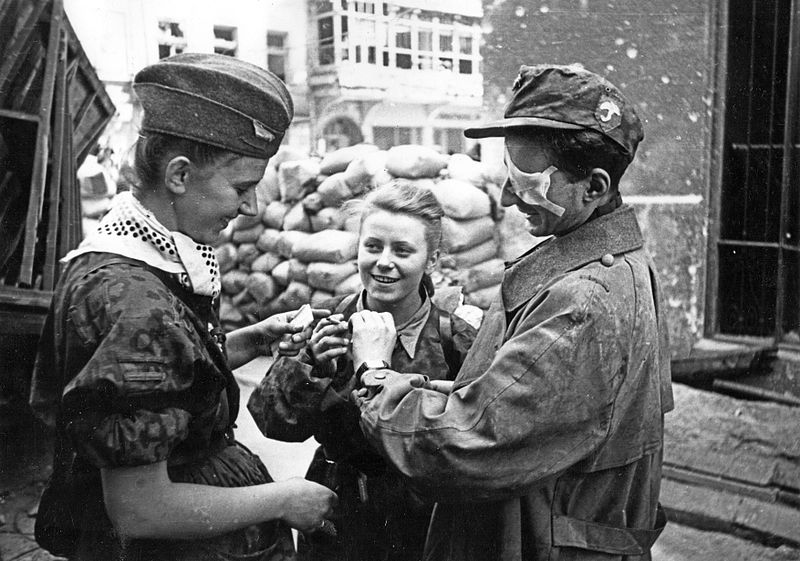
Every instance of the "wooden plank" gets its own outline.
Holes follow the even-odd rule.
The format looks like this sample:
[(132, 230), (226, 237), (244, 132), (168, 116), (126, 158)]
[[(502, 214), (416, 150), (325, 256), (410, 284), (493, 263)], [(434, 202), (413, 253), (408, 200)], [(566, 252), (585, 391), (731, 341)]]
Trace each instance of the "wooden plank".
[(92, 90), (96, 92), (97, 98), (108, 115), (110, 119), (115, 113), (116, 109), (102, 82), (97, 75), (94, 68), (91, 64), (68, 18), (64, 22), (67, 28), (68, 36), (70, 43), (70, 47), (75, 53), (76, 59), (81, 62), (82, 71)]
[(39, 115), (40, 121), (35, 151), (28, 210), (25, 231), (25, 237), (19, 283), (32, 286), (38, 226), (41, 215), (44, 197), (47, 163), (49, 151), (50, 126), (58, 49), (64, 15), (63, 8), (63, 0), (53, 0), (47, 49), (47, 60), (44, 73), (40, 103), (41, 110)]
[(759, 486), (780, 488), (800, 493), (800, 440), (797, 435), (800, 424), (800, 408), (771, 403), (746, 401), (673, 383), (675, 409), (665, 417), (665, 444), (664, 461), (667, 465)]
[(48, 309), (53, 295), (51, 291), (44, 291), (32, 289), (23, 289), (7, 286), (0, 286), (0, 305), (7, 307), (11, 305), (29, 307), (40, 308), (44, 310)]
[(20, 212), (19, 203), (24, 195), (21, 191), (19, 182), (11, 171), (7, 171), (0, 185), (0, 238), (3, 242), (0, 246), (0, 274), (4, 274), (4, 270), (8, 262), (12, 257), (18, 246), (21, 233), (21, 226), (18, 222), (18, 216), (14, 215)]
[(13, 194), (11, 192), (11, 182), (14, 174), (10, 171), (5, 171), (1, 180), (0, 181), (0, 222), (2, 222), (11, 205), (12, 198)]
[(729, 378), (742, 375), (768, 371), (771, 363), (777, 356), (777, 349), (773, 347), (753, 348), (724, 352), (699, 352), (682, 359), (672, 359), (671, 364), (673, 381), (683, 383), (692, 383), (709, 382), (715, 378)]
[[(61, 171), (61, 187), (62, 193), (59, 214), (59, 231), (57, 259), (64, 257), (68, 252), (76, 247), (79, 242), (79, 236), (74, 233), (73, 217), (76, 211), (76, 197), (78, 210), (80, 213), (80, 197), (78, 185), (75, 176), (72, 125), (71, 112), (65, 111), (65, 133), (71, 141), (64, 146), (64, 161)], [(56, 269), (55, 281), (57, 281), (59, 271)]]
[(18, 181), (14, 177), (13, 172), (7, 170), (0, 186), (0, 238), (3, 242), (0, 246), (0, 275), (4, 274), (4, 270), (8, 261), (13, 255), (17, 247), (20, 232), (17, 226), (14, 214), (16, 210), (15, 205), (20, 199), (21, 195)]
[(715, 379), (712, 384), (712, 388), (717, 391), (730, 392), (742, 397), (760, 399), (793, 406), (800, 406), (800, 398), (790, 394), (785, 394), (761, 388), (735, 382), (729, 380)]
[(656, 561), (800, 561), (800, 550), (786, 546), (777, 548), (750, 540), (743, 536), (707, 531), (670, 521), (651, 549), (651, 559)]
[(761, 501), (755, 498), (670, 480), (665, 478), (662, 482), (660, 499), (670, 520), (703, 529), (721, 531), (729, 533), (741, 533), (757, 537), (763, 542), (778, 545), (783, 544), (795, 546), (800, 545), (800, 510), (783, 505)]
[(4, 117), (9, 118), (33, 122), (39, 123), (39, 119), (38, 115), (34, 115), (29, 113), (13, 110), (0, 108), (0, 117)]
[(34, 32), (38, 22), (47, 4), (45, 0), (36, 1), (33, 8), (15, 30), (14, 38), (12, 40), (9, 47), (3, 56), (3, 61), (0, 67), (0, 92), (8, 91), (7, 87), (9, 82), (17, 76), (21, 59), (21, 55), (25, 52), (25, 46), (29, 44), (30, 39)]
[[(75, 70), (77, 79), (76, 88), (79, 83), (83, 92), (76, 98), (81, 99), (87, 97), (86, 92), (92, 92), (93, 98), (90, 103), (83, 102), (78, 108), (74, 108), (74, 120), (75, 124), (74, 149), (79, 166), (83, 161), (102, 133), (106, 124), (115, 114), (116, 108), (85, 54), (68, 18), (64, 21), (68, 28), (70, 40), (70, 50), (74, 53), (76, 66)], [(93, 115), (94, 120), (90, 123), (84, 123), (83, 119), (88, 114)], [(93, 106), (99, 115), (88, 111)]]
[(54, 141), (51, 162), (49, 189), (48, 227), (42, 286), (43, 290), (52, 290), (55, 284), (57, 255), (58, 251), (57, 240), (60, 223), (59, 224), (62, 174), (62, 166), (64, 159), (69, 153), (65, 145), (72, 142), (71, 133), (66, 137), (67, 129), (65, 125), (66, 109), (67, 83), (66, 79), (67, 45), (66, 34), (62, 29), (59, 44), (54, 101)]
[(92, 125), (87, 134), (83, 139), (84, 144), (76, 151), (77, 157), (76, 161), (81, 162), (84, 160), (103, 133), (107, 124), (107, 120), (95, 120)]
[[(74, 142), (67, 144), (68, 154), (64, 168), (64, 180), (61, 187), (65, 190), (63, 203), (65, 211), (63, 219), (66, 227), (62, 226), (62, 231), (67, 231), (59, 258), (79, 244), (82, 238), (82, 213), (80, 192), (76, 174), (77, 161), (75, 157)], [(72, 114), (68, 112), (67, 127), (74, 139)]]
[[(3, 25), (10, 26), (10, 22), (18, 18), (19, 13), (11, 13), (11, 9), (14, 5), (14, 2), (6, 0), (6, 1), (0, 3), (0, 28), (3, 28)], [(9, 23), (5, 23), (7, 18), (9, 19)], [(4, 27), (9, 28), (11, 27)]]
[[(25, 67), (25, 74), (26, 78), (21, 87), (16, 87), (14, 91), (14, 97), (12, 105), (12, 109), (17, 110), (22, 110), (25, 106), (29, 94), (46, 60), (46, 51), (37, 40), (30, 50)], [(38, 92), (36, 92), (37, 96), (34, 102), (38, 101)]]
[(791, 506), (795, 502), (784, 495), (779, 495), (778, 489), (774, 488), (751, 485), (713, 475), (701, 473), (678, 467), (674, 467), (665, 463), (662, 468), (662, 477), (687, 484), (725, 491), (744, 496), (750, 496), (766, 502), (774, 503), (785, 500)]
[[(735, 439), (721, 438), (717, 435), (707, 435), (707, 438), (694, 439), (694, 434), (690, 434), (690, 440), (685, 444), (675, 442), (670, 438), (670, 444), (665, 453), (664, 465), (686, 469), (730, 480), (766, 487), (774, 485), (775, 459), (761, 457), (756, 454), (737, 452), (735, 448), (735, 443), (730, 441)], [(708, 447), (704, 451), (702, 443), (708, 443)]]
[[(79, 128), (81, 122), (87, 113), (89, 109), (94, 102), (95, 96), (96, 98), (96, 93), (92, 91), (91, 95), (87, 95), (83, 100), (77, 111), (75, 111), (73, 117), (75, 124), (75, 129)], [(76, 78), (80, 74), (76, 73)], [(78, 69), (80, 70), (81, 66), (79, 65)]]
[(5, 275), (4, 281), (9, 284), (16, 285), (18, 277), (19, 249), (22, 241), (22, 236), (23, 232), (21, 227), (12, 230), (3, 232), (3, 240), (4, 248), (3, 259), (0, 263), (0, 274)]

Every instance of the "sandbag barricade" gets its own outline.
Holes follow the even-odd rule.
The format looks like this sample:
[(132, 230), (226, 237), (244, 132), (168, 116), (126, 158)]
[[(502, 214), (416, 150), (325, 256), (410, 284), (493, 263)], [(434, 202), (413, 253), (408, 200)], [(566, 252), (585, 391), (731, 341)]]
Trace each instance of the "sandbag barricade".
[(498, 289), (504, 268), (501, 258), (497, 222), (503, 215), (498, 210), (496, 174), (464, 154), (444, 155), (429, 147), (406, 145), (383, 150), (367, 143), (336, 150), (322, 158), (299, 156), (295, 151), (283, 150), (272, 159), (257, 190), (259, 209), (257, 217), (240, 217), (230, 223), (217, 247), (222, 274), (221, 319), (227, 330), (256, 322), (271, 314), (296, 308), (307, 302), (317, 304), (334, 295), (358, 292), (362, 286), (356, 267), (358, 219), (342, 211), (343, 204), (395, 178), (404, 178), (432, 191), (444, 208), (442, 258), (433, 278), (437, 288), (460, 285), (465, 304), (487, 309)]

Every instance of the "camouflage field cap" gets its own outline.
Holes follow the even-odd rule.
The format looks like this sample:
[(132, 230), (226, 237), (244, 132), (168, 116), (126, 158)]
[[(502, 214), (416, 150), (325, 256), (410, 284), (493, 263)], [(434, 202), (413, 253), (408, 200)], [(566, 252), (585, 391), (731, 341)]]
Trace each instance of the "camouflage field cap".
[(579, 66), (540, 65), (530, 66), (522, 65), (513, 86), (513, 95), (505, 110), (504, 119), (464, 130), (464, 135), (470, 138), (479, 138), (505, 136), (508, 129), (523, 127), (540, 127), (575, 130), (586, 129), (594, 130), (604, 135), (619, 145), (632, 161), (638, 145), (644, 136), (642, 125), (633, 106), (622, 94), (618, 88), (602, 77)]
[(258, 66), (229, 56), (200, 53), (185, 53), (166, 58), (139, 71), (134, 78), (133, 87), (144, 109), (141, 132), (159, 132), (197, 141), (247, 156), (266, 159), (275, 154), (293, 117), (293, 102), (283, 82), (274, 74)]

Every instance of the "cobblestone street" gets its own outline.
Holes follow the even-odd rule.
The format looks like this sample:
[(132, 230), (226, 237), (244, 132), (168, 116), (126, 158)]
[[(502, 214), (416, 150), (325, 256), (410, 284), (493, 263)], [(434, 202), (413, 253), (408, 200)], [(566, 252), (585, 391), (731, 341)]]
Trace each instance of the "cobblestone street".
[[(33, 422), (0, 434), (0, 561), (50, 561), (58, 559), (39, 549), (33, 539), (33, 528), (38, 499), (50, 468), (48, 460), (49, 438)], [(727, 534), (703, 531), (670, 523), (653, 548), (653, 561), (800, 561), (800, 550), (787, 547), (771, 548)], [(238, 422), (237, 437), (246, 445), (261, 456), (276, 480), (303, 475), (315, 448), (313, 440), (297, 445), (264, 439), (244, 406), (250, 393), (268, 367), (267, 360), (257, 360), (236, 371), (242, 391), (242, 408)]]

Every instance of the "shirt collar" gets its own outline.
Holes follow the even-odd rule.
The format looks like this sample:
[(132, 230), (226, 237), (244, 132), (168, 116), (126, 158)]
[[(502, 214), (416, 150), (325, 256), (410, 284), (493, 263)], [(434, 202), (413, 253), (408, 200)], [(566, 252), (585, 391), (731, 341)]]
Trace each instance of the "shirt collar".
[(606, 254), (616, 255), (642, 248), (644, 242), (632, 207), (624, 205), (614, 211), (590, 221), (569, 233), (562, 236), (551, 238), (540, 244), (512, 263), (508, 264), (502, 284), (502, 294), (504, 306), (507, 311), (513, 310), (529, 300), (542, 288), (543, 284), (557, 275), (579, 268), (592, 261), (599, 260)]
[[(430, 314), (431, 308), (431, 301), (423, 289), (423, 298), (422, 303), (415, 313), (402, 325), (396, 327), (398, 340), (410, 359), (414, 360), (417, 343)], [(366, 309), (366, 291), (362, 291), (356, 306), (356, 311), (362, 311)]]
[(109, 211), (100, 221), (95, 231), (86, 236), (80, 245), (61, 259), (65, 263), (81, 254), (94, 252), (111, 253), (137, 260), (175, 276), (181, 285), (194, 293), (215, 298), (219, 295), (221, 287), (220, 273), (215, 251), (213, 247), (196, 242), (181, 232), (168, 230), (129, 190), (115, 196)]

